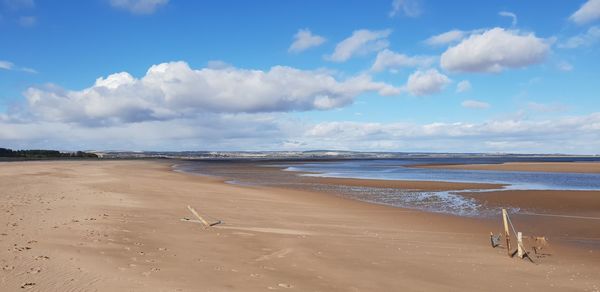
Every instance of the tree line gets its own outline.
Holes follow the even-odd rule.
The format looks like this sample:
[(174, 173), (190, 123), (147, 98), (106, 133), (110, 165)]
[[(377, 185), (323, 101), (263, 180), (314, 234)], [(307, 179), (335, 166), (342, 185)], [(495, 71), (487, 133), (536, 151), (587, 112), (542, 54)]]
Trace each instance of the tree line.
[(21, 158), (35, 159), (52, 158), (98, 158), (97, 154), (80, 151), (74, 152), (62, 152), (54, 150), (14, 150), (6, 148), (0, 148), (0, 157)]

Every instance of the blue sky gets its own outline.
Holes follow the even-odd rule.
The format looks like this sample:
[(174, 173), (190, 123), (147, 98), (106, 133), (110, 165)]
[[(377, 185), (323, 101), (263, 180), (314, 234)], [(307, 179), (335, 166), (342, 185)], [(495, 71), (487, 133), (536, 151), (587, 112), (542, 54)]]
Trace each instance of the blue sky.
[(210, 1), (145, 0), (42, 1), (38, 0), (0, 0), (0, 147), (25, 148), (163, 150), (276, 150), (335, 149), (392, 151), (563, 153), (600, 154), (600, 105), (598, 77), (600, 54), (600, 0), (554, 1), (471, 1), (400, 0), (370, 1)]

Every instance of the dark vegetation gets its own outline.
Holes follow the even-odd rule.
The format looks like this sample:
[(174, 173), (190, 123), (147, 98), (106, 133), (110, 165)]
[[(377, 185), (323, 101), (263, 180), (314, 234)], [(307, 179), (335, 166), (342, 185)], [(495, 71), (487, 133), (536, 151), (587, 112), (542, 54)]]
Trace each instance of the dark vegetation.
[(0, 158), (30, 159), (50, 159), (73, 158), (98, 158), (97, 154), (80, 151), (74, 152), (62, 152), (54, 150), (13, 150), (5, 148), (0, 148)]

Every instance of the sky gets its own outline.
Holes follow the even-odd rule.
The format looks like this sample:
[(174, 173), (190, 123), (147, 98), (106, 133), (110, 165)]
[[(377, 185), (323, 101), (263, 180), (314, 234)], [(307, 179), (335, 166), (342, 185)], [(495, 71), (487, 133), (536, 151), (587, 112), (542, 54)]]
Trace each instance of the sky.
[(600, 0), (485, 0), (436, 1), (432, 0), (315, 1), (297, 0), (234, 1), (230, 0), (194, 1), (172, 0), (0, 0), (0, 146), (16, 149), (103, 150), (301, 150), (324, 149), (370, 151), (600, 154)]

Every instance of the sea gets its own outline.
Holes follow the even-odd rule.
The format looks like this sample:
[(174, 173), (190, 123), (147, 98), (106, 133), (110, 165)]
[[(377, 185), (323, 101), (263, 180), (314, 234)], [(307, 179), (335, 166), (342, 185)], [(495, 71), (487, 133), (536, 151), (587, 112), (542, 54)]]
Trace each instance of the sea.
[[(391, 188), (365, 187), (311, 183), (310, 185), (302, 185), (293, 179), (271, 175), (262, 177), (233, 169), (229, 169), (221, 162), (218, 167), (206, 162), (186, 161), (175, 166), (176, 170), (201, 174), (227, 177), (230, 183), (239, 184), (251, 184), (300, 187), (313, 190), (329, 192), (372, 203), (464, 216), (494, 216), (498, 214), (498, 208), (483, 205), (471, 198), (459, 194), (466, 192), (475, 192), (515, 190), (577, 190), (600, 191), (600, 174), (592, 173), (572, 173), (550, 172), (471, 170), (431, 168), (416, 168), (410, 166), (428, 164), (489, 164), (509, 162), (600, 162), (600, 157), (497, 157), (431, 157), (388, 159), (355, 159), (312, 161), (301, 161), (253, 162), (259, 167), (275, 167), (281, 169), (291, 177), (298, 176), (391, 180), (434, 181), (503, 184), (502, 189), (482, 190), (421, 191)], [(507, 206), (513, 212), (527, 212), (514, 207)]]

